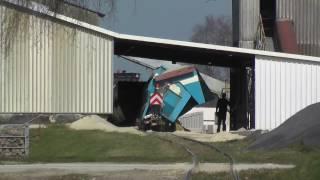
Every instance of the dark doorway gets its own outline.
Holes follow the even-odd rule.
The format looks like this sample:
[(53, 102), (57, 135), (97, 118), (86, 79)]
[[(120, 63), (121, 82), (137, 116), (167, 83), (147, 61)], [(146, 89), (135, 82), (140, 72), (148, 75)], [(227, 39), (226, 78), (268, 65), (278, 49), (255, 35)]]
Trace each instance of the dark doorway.
[(274, 33), (274, 26), (276, 18), (276, 0), (260, 0), (260, 10), (263, 24), (266, 36), (269, 37), (273, 37)]
[(237, 130), (241, 128), (251, 129), (255, 128), (254, 113), (254, 101), (255, 103), (254, 94), (254, 70), (253, 66), (242, 66), (244, 67), (232, 68), (230, 72), (230, 100), (231, 106), (230, 129), (233, 130)]
[(145, 90), (145, 89), (147, 85), (145, 82), (118, 82), (114, 91), (114, 111), (113, 120), (112, 118), (113, 123), (119, 126), (135, 126), (136, 124), (136, 120), (138, 117), (141, 111), (141, 109), (143, 105), (143, 98)]

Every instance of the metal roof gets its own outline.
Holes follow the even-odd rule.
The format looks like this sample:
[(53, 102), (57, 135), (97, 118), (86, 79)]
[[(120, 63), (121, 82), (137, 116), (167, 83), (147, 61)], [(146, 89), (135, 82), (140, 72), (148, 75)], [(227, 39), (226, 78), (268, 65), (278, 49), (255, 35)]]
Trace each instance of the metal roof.
[[(163, 59), (171, 61), (175, 61), (182, 60), (186, 61), (190, 60), (191, 63), (207, 63), (199, 60), (203, 59), (213, 61), (217, 65), (225, 66), (228, 64), (234, 65), (243, 64), (243, 62), (248, 63), (254, 59), (256, 55), (291, 59), (297, 61), (303, 61), (320, 62), (320, 58), (311, 56), (300, 55), (275, 52), (257, 50), (223, 46), (174, 40), (148, 37), (124, 34), (117, 33), (109, 30), (82, 22), (66, 16), (48, 11), (44, 11), (40, 9), (34, 9), (34, 7), (22, 7), (25, 9), (33, 12), (36, 11), (38, 15), (43, 15), (51, 17), (52, 19), (65, 22), (71, 25), (77, 26), (109, 36), (114, 38), (115, 48), (114, 46), (115, 54), (158, 59)], [(17, 9), (17, 5), (12, 2), (7, 2), (1, 1), (0, 4), (14, 5)]]
[[(200, 52), (198, 51), (213, 53), (217, 55), (224, 54), (221, 56), (230, 58), (237, 57), (255, 57), (255, 55), (282, 58), (289, 58), (287, 59), (306, 61), (320, 62), (320, 58), (318, 57), (309, 56), (293, 54), (281, 53), (277, 52), (265, 51), (249, 49), (233, 47), (224, 46), (207, 44), (190, 42), (173, 40), (148, 37), (139, 36), (123, 34), (115, 33), (114, 37), (115, 39), (115, 53), (117, 54), (121, 45), (126, 44), (128, 47), (127, 51), (130, 51), (130, 46), (137, 46), (141, 47), (146, 46), (158, 48), (163, 48), (168, 50), (166, 51), (170, 51), (181, 49), (191, 49), (195, 52)], [(126, 55), (134, 56), (134, 54), (127, 53)], [(149, 52), (141, 52), (146, 54)]]

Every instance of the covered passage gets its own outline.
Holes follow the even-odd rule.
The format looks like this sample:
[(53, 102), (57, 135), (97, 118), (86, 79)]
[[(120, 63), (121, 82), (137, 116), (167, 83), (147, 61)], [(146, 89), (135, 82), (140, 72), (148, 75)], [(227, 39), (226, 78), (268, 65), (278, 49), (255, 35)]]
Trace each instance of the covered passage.
[(255, 128), (254, 121), (254, 90), (253, 86), (254, 78), (254, 65), (255, 55), (238, 48), (227, 47), (203, 44), (162, 39), (143, 37), (128, 35), (122, 35), (114, 39), (114, 51), (115, 55), (129, 56), (162, 60), (177, 62), (215, 66), (227, 67), (230, 68), (230, 87), (231, 115), (230, 122), (231, 120), (231, 125), (230, 129), (235, 130), (242, 127), (249, 128)]

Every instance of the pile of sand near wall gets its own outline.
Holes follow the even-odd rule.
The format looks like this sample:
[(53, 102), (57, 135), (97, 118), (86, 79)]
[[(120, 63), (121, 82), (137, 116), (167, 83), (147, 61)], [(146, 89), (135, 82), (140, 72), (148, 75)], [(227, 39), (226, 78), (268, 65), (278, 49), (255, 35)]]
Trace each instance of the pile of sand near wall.
[(112, 124), (99, 116), (95, 115), (90, 115), (82, 118), (68, 125), (69, 127), (70, 128), (76, 130), (101, 130), (107, 132), (111, 132), (128, 133), (133, 134), (144, 135), (144, 133), (138, 130), (134, 127), (118, 127)]
[(320, 103), (319, 103), (308, 106), (294, 115), (277, 128), (268, 133), (262, 135), (257, 138), (249, 147), (249, 149), (254, 150), (263, 150), (276, 149), (288, 147), (291, 145), (303, 144), (303, 145), (320, 147)]
[(190, 132), (182, 131), (177, 131), (173, 133), (175, 134), (175, 135), (183, 137), (188, 138), (199, 141), (204, 142), (223, 142), (235, 140), (240, 140), (245, 138), (247, 136), (243, 136), (236, 134), (235, 134), (228, 132), (223, 132), (212, 134), (207, 134)]

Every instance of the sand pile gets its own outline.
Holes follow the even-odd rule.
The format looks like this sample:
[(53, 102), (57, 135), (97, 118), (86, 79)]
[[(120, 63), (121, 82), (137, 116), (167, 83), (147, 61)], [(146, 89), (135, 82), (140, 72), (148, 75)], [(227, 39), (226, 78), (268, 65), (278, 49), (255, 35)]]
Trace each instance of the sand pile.
[(111, 132), (128, 133), (133, 134), (144, 135), (144, 133), (140, 131), (133, 127), (118, 127), (112, 124), (99, 116), (95, 115), (89, 115), (91, 116), (86, 116), (70, 124), (69, 126), (71, 129), (80, 130), (101, 130), (107, 132)]
[(224, 142), (234, 140), (240, 140), (245, 138), (245, 136), (242, 136), (240, 135), (227, 132), (222, 132), (214, 134), (206, 134), (190, 132), (182, 131), (177, 131), (173, 133), (179, 136), (188, 138), (203, 142)]
[(274, 149), (287, 147), (294, 144), (302, 144), (310, 146), (320, 146), (320, 102), (309, 106), (297, 113), (280, 126), (272, 131), (268, 133), (262, 135), (258, 137), (254, 143), (249, 146), (249, 148), (254, 150), (259, 149)]

